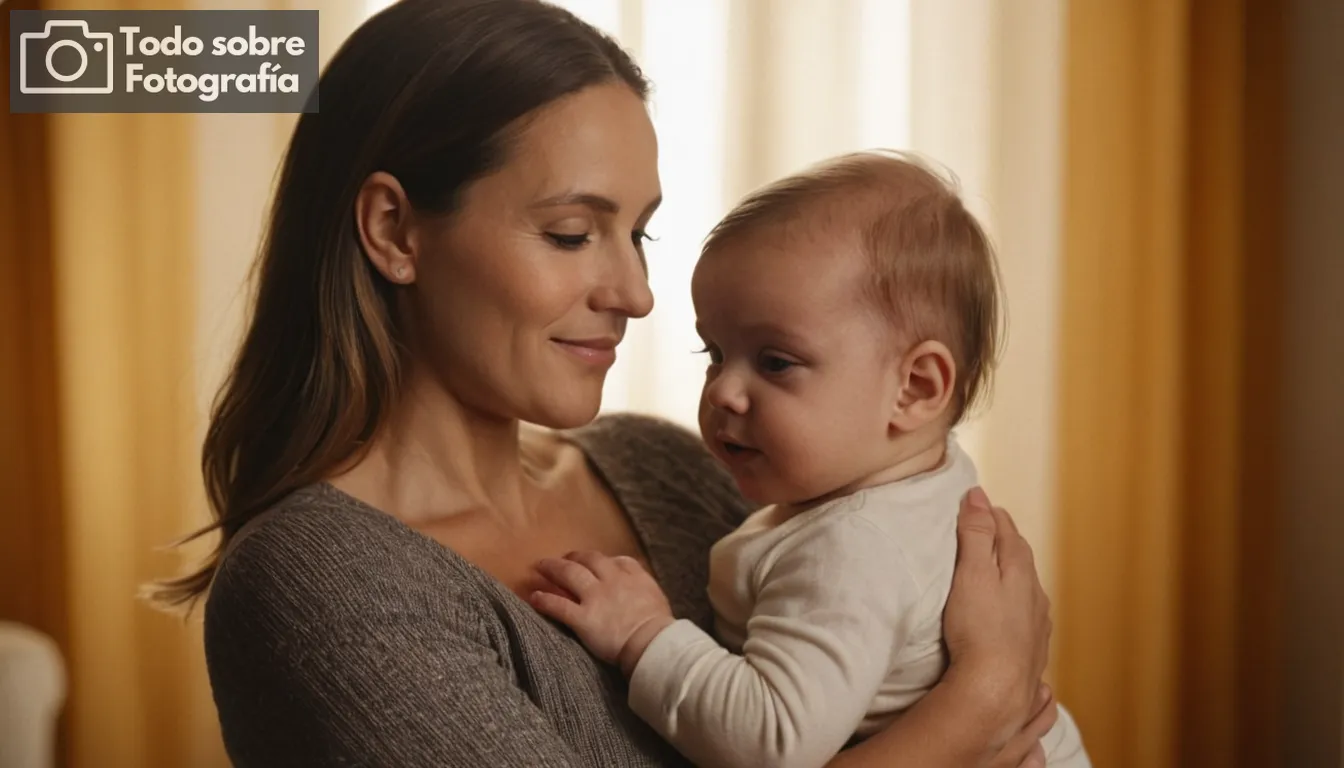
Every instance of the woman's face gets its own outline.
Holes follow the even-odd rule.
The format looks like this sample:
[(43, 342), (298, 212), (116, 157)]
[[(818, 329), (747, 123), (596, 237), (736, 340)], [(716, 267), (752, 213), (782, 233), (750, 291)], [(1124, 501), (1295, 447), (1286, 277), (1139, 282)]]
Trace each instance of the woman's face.
[(454, 215), (425, 222), (418, 238), (414, 288), (407, 293), (413, 358), (465, 405), (493, 415), (558, 428), (574, 427), (590, 421), (598, 412), (603, 384), (629, 319), (647, 316), (653, 305), (643, 254), (644, 229), (661, 199), (655, 133), (641, 99), (623, 83), (590, 87), (540, 109), (511, 147), (505, 166), (468, 186)]

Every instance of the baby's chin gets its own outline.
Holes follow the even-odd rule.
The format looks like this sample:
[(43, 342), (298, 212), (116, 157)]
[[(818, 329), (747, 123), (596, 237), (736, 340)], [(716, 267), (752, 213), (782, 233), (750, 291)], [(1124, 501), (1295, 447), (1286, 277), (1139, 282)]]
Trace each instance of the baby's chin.
[(739, 492), (745, 499), (759, 506), (777, 503), (776, 499), (780, 496), (778, 489), (767, 482), (762, 482), (761, 478), (749, 475), (735, 468), (730, 464), (720, 459), (720, 463), (725, 466), (732, 477)]
[(803, 505), (814, 499), (827, 494), (830, 489), (816, 489), (819, 478), (800, 478), (780, 474), (768, 454), (759, 449), (732, 450), (715, 440), (709, 447), (716, 460), (725, 468), (733, 479), (739, 492), (744, 498), (758, 506), (777, 505)]
[(777, 505), (791, 505), (805, 503), (809, 497), (805, 492), (800, 492), (798, 488), (776, 479), (769, 479), (758, 477), (743, 476), (738, 473), (733, 473), (734, 480), (741, 495), (758, 506)]

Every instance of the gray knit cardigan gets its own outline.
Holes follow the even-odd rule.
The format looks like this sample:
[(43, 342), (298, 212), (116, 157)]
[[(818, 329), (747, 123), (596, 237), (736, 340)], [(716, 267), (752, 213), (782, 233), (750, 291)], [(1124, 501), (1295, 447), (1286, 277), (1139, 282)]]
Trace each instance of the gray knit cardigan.
[[(299, 490), (244, 528), (232, 543), (212, 586), (205, 610), (205, 643), (211, 684), (228, 753), (239, 768), (270, 766), (461, 766), (465, 768), (686, 765), (683, 759), (627, 708), (625, 683), (619, 671), (595, 660), (569, 632), (540, 617), (522, 600), (452, 551), (325, 483)], [(709, 628), (713, 617), (705, 593), (709, 546), (737, 525), (751, 508), (693, 434), (679, 427), (645, 416), (607, 416), (569, 434), (630, 518), (676, 614)]]

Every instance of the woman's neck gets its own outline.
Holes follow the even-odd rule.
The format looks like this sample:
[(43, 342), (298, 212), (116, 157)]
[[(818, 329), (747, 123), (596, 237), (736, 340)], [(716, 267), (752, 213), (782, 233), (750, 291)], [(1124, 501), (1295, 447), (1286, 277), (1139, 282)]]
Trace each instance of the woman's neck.
[(411, 374), (400, 400), (359, 461), (330, 478), (333, 485), (412, 526), (433, 522), (465, 512), (487, 510), (502, 523), (530, 523), (529, 490), (533, 485), (535, 441), (522, 434), (523, 426), (517, 420), (496, 418), (467, 407), (428, 378)]

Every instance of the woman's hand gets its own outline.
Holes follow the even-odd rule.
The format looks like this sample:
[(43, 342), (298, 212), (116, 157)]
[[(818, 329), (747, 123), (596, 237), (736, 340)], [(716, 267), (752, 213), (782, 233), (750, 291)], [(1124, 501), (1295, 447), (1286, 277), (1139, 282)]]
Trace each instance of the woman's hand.
[[(992, 743), (1007, 761), (1013, 758), (1010, 746), (1033, 741), (1025, 737), (1030, 726), (1053, 725), (1057, 708), (1048, 693), (1042, 704), (1041, 681), (1047, 662), (1051, 629), (1050, 604), (1036, 573), (1033, 552), (1005, 510), (993, 507), (981, 489), (975, 488), (965, 498), (958, 522), (959, 551), (957, 564), (944, 617), (944, 637), (949, 649), (950, 665), (946, 677), (980, 694)], [(995, 759), (991, 765), (1016, 765)]]
[(1046, 768), (1046, 754), (1041, 741), (1053, 726), (1057, 719), (1058, 713), (1057, 703), (1049, 686), (1041, 683), (1037, 700), (1039, 708), (1035, 715), (1025, 727), (1011, 738), (1007, 743), (988, 763), (989, 768)]

